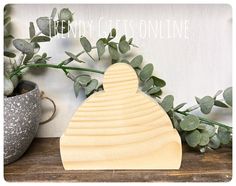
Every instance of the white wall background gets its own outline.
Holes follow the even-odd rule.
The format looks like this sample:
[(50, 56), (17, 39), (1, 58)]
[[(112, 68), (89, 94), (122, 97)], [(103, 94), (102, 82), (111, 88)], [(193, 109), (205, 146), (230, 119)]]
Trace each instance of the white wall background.
[[(35, 21), (37, 17), (45, 16), (49, 16), (53, 7), (59, 8), (68, 7), (74, 12), (74, 19), (73, 28), (76, 28), (76, 39), (71, 33), (69, 38), (53, 38), (51, 42), (41, 44), (41, 52), (47, 52), (52, 58), (50, 62), (55, 64), (67, 58), (63, 51), (70, 51), (77, 54), (81, 49), (79, 41), (79, 36), (83, 34), (94, 44), (99, 37), (107, 35), (112, 27), (117, 27), (119, 37), (125, 33), (128, 37), (133, 37), (135, 43), (140, 47), (132, 52), (134, 55), (139, 54), (143, 54), (145, 63), (153, 63), (155, 67), (155, 73), (160, 77), (166, 80), (167, 85), (164, 89), (164, 94), (173, 94), (175, 97), (175, 104), (183, 102), (189, 102), (188, 107), (195, 103), (194, 96), (201, 97), (207, 95), (214, 95), (217, 90), (226, 88), (232, 84), (232, 11), (230, 5), (13, 5), (12, 19), (15, 31), (14, 36), (17, 38), (28, 38), (28, 22)], [(38, 132), (38, 136), (43, 137), (51, 137), (60, 136), (66, 127), (71, 117), (77, 108), (83, 102), (84, 97), (75, 98), (73, 90), (73, 83), (59, 70), (47, 69), (49, 70), (41, 70), (39, 74), (34, 71), (26, 75), (25, 78), (37, 82), (41, 90), (45, 92), (47, 96), (53, 99), (57, 105), (57, 114), (53, 121), (41, 126)], [(231, 113), (223, 109), (214, 109), (212, 114), (206, 117), (231, 124)], [(175, 21), (179, 29), (184, 21), (187, 21), (185, 28), (185, 35), (178, 35), (173, 39), (173, 27), (168, 31), (167, 23), (168, 19), (172, 23)], [(89, 61), (88, 66), (104, 70), (109, 63), (109, 60), (105, 59), (95, 64), (85, 56), (85, 60)], [(47, 118), (51, 110), (50, 104), (43, 102), (44, 108), (43, 118)], [(153, 31), (150, 26), (150, 23), (156, 26)], [(98, 76), (101, 80), (103, 76)], [(161, 26), (162, 23), (162, 29), (158, 30)]]

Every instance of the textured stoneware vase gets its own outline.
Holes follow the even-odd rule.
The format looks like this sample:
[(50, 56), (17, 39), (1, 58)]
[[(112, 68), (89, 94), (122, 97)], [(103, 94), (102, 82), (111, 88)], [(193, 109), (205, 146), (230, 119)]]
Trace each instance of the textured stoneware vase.
[(37, 85), (31, 82), (27, 81), (22, 81), (18, 86), (19, 89), (31, 90), (23, 94), (11, 97), (4, 98), (4, 164), (8, 164), (15, 161), (22, 156), (27, 149), (31, 143), (36, 134), (39, 125), (41, 113), (40, 96), (40, 92)]

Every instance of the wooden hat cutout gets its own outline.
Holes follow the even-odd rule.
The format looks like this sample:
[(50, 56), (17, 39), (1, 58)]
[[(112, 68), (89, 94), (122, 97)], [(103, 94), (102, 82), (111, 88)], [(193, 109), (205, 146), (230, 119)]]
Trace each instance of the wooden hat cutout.
[(63, 165), (66, 170), (83, 170), (126, 169), (179, 169), (182, 157), (182, 149), (180, 137), (178, 133), (172, 126), (171, 121), (166, 113), (153, 98), (138, 90), (138, 78), (134, 70), (130, 65), (123, 63), (116, 63), (108, 68), (105, 73), (103, 83), (104, 87), (104, 91), (97, 92), (92, 95), (77, 109), (64, 133), (60, 139), (60, 152)]

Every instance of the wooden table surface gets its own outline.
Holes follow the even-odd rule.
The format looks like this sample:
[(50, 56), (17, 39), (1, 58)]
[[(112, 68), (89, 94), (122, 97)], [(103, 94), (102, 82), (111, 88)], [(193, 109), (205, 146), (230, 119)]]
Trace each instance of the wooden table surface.
[(65, 171), (62, 165), (59, 150), (59, 138), (36, 138), (26, 153), (17, 161), (4, 167), (4, 176), (6, 181), (48, 181), (52, 182), (55, 181), (78, 182), (183, 182), (187, 181), (196, 182), (221, 182), (230, 181), (232, 177), (232, 148), (221, 148), (216, 151), (209, 151), (205, 154), (201, 154), (193, 151), (184, 146), (182, 164), (180, 170), (118, 170), (80, 171)]

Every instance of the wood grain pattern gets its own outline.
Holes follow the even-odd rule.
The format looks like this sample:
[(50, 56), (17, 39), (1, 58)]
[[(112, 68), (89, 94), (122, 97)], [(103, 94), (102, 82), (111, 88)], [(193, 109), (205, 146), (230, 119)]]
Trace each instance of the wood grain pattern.
[(167, 114), (158, 104), (155, 100), (138, 90), (138, 78), (136, 73), (130, 65), (123, 63), (116, 63), (108, 68), (105, 73), (103, 82), (104, 90), (93, 94), (79, 107), (73, 116), (60, 140), (60, 149), (63, 165), (66, 170), (88, 169), (90, 170), (97, 169), (178, 169), (181, 163), (182, 153), (181, 141), (178, 132), (174, 129), (170, 120)]
[(128, 182), (221, 182), (230, 181), (232, 177), (232, 149), (227, 147), (219, 149), (215, 151), (209, 151), (204, 154), (190, 150), (187, 146), (183, 145), (183, 157), (181, 166), (179, 170), (95, 170), (91, 171), (87, 170), (83, 170), (65, 171), (62, 165), (60, 156), (59, 145), (59, 138), (36, 138), (26, 153), (17, 161), (4, 167), (4, 177), (6, 181), (44, 181), (57, 182), (61, 181), (66, 182)]

